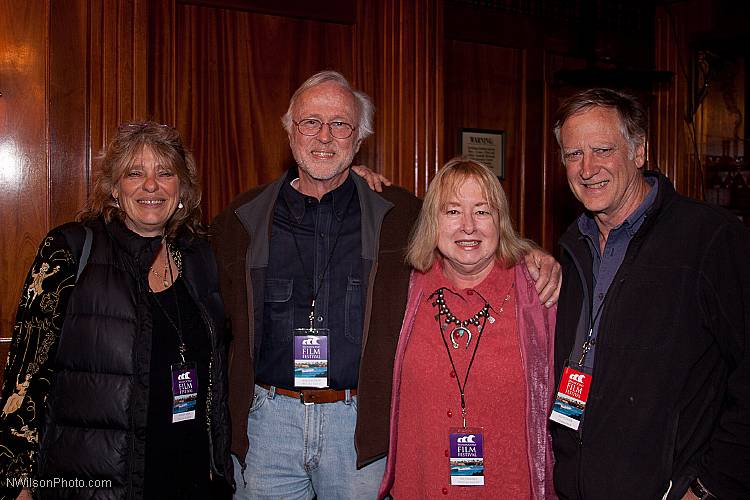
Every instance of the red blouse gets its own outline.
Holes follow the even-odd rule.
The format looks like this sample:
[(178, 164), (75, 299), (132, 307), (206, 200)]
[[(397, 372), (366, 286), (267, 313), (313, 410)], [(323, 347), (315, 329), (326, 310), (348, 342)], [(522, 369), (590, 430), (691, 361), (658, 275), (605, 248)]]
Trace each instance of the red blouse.
[[(457, 289), (443, 275), (440, 265), (436, 264), (427, 274), (429, 281), (425, 289), (433, 291), (443, 286), (446, 305), (458, 319), (464, 320), (478, 312), (484, 305), (483, 297), (489, 302), (494, 323), (487, 321), (465, 389), (467, 427), (483, 428), (485, 477), (485, 486), (450, 486), (449, 428), (462, 426), (459, 388), (435, 318), (438, 309), (432, 305), (436, 297), (426, 297), (419, 307), (412, 335), (406, 348), (402, 372), (395, 481), (391, 492), (395, 500), (418, 498), (442, 498), (449, 495), (461, 498), (506, 498), (523, 499), (531, 497), (530, 477), (527, 457), (526, 428), (526, 384), (522, 364), (515, 310), (514, 271), (496, 264), (484, 281), (472, 289)], [(478, 337), (477, 327), (470, 326), (473, 336), (467, 349), (465, 336), (456, 338), (460, 348), (454, 349), (448, 336), (456, 324), (444, 325), (443, 331), (462, 384)], [(506, 295), (511, 296), (504, 304)]]

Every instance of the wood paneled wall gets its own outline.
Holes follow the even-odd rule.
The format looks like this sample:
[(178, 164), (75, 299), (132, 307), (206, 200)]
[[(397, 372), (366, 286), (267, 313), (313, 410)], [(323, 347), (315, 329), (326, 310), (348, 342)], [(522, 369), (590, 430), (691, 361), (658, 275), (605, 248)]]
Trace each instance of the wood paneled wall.
[(211, 220), (236, 194), (278, 177), (292, 162), (287, 136), (279, 121), (295, 89), (309, 76), (322, 69), (335, 69), (372, 97), (376, 108), (376, 134), (364, 143), (357, 159), (416, 193), (423, 195), (430, 177), (440, 164), (442, 139), (441, 2), (425, 0), (406, 3), (395, 0), (363, 2), (339, 2), (341, 8), (318, 16), (302, 16), (299, 9), (289, 16), (283, 8), (258, 7), (254, 2), (168, 2), (154, 9), (151, 24), (152, 43), (149, 106), (155, 119), (175, 125), (184, 135), (202, 170), (205, 220)]
[(522, 236), (533, 240), (549, 251), (555, 248), (553, 226), (560, 221), (552, 207), (555, 200), (554, 183), (558, 182), (560, 173), (556, 154), (550, 154), (550, 109), (556, 106), (550, 53), (570, 51), (575, 42), (569, 28), (537, 18), (464, 5), (447, 4), (445, 18), (445, 104), (446, 108), (444, 128), (446, 157), (460, 153), (458, 139), (461, 128), (481, 128), (502, 130), (506, 133), (505, 178), (502, 183), (510, 202), (512, 220)]
[(374, 98), (376, 109), (376, 134), (371, 140), (375, 150), (361, 159), (399, 184), (420, 196), (425, 193), (428, 183), (443, 161), (443, 2), (432, 0), (374, 0), (359, 3), (356, 29), (358, 73), (362, 89)]
[(462, 128), (475, 128), (493, 130), (502, 130), (505, 134), (505, 149), (504, 153), (505, 177), (501, 183), (508, 197), (513, 221), (518, 228), (521, 209), (522, 161), (524, 141), (526, 137), (523, 116), (523, 97), (525, 89), (525, 50), (471, 42), (448, 40), (445, 47), (446, 58), (445, 83), (446, 93), (444, 137), (446, 157), (450, 158), (460, 154), (460, 132)]
[[(21, 3), (10, 0), (0, 0), (0, 70), (0, 225), (2, 232), (0, 243), (0, 339), (8, 341), (11, 336), (22, 285), (39, 243), (51, 228), (73, 219), (86, 200), (92, 183), (92, 160), (119, 122), (146, 115), (146, 28), (149, 2), (142, 0), (79, 0), (64, 2), (36, 0)], [(5, 360), (7, 341), (0, 345), (0, 360)]]
[(661, 6), (657, 8), (655, 22), (655, 69), (673, 72), (675, 76), (669, 84), (663, 85), (654, 94), (652, 104), (653, 108), (651, 128), (653, 132), (649, 155), (653, 163), (652, 167), (660, 170), (672, 180), (677, 190), (686, 195), (703, 199), (703, 180), (700, 165), (696, 160), (693, 138), (694, 131), (685, 119), (688, 115), (689, 73), (690, 60), (689, 35), (692, 27), (685, 22), (695, 22), (696, 18), (707, 17), (685, 9), (684, 5), (675, 5), (669, 7)]
[[(12, 332), (12, 322), (26, 270), (45, 232), (49, 219), (49, 185), (46, 116), (47, 83), (45, 78), (47, 66), (46, 40), (47, 34), (44, 28), (49, 14), (46, 2), (39, 0), (17, 4), (11, 0), (1, 0), (0, 12), (15, 12), (14, 16), (0, 16), (0, 111), (0, 224), (2, 237), (0, 241), (0, 310), (2, 337), (9, 337)], [(3, 354), (8, 346), (0, 344)]]
[(374, 99), (376, 110), (376, 135), (363, 145), (358, 160), (388, 175), (398, 183), (422, 195), (442, 159), (442, 2), (427, 0), (330, 1), (323, 7), (305, 2), (221, 1), (74, 0), (70, 2), (30, 1), (21, 8), (9, 0), (0, 0), (1, 11), (14, 13), (1, 19), (0, 93), (2, 163), (0, 201), (3, 237), (0, 247), (0, 269), (3, 287), (0, 298), (0, 336), (9, 339), (23, 280), (43, 236), (50, 228), (72, 219), (84, 203), (94, 181), (93, 158), (104, 147), (120, 122), (148, 117), (178, 127), (197, 157), (204, 184), (204, 219), (209, 220), (238, 193), (277, 177), (292, 161), (280, 119), (295, 88), (314, 72), (324, 69), (337, 69)]
[[(204, 219), (209, 220), (238, 193), (277, 177), (291, 162), (287, 137), (279, 122), (294, 89), (311, 74), (322, 69), (336, 69), (371, 96), (376, 107), (376, 134), (363, 145), (357, 159), (421, 196), (438, 167), (457, 152), (460, 128), (503, 129), (507, 134), (504, 184), (519, 231), (552, 251), (558, 234), (576, 210), (565, 183), (551, 129), (551, 115), (568, 90), (555, 85), (552, 76), (557, 69), (584, 64), (580, 34), (568, 24), (444, 0), (333, 0), (313, 5), (305, 1), (231, 0), (28, 0), (24, 2), (0, 1), (0, 195), (0, 337), (9, 337), (24, 277), (43, 236), (49, 229), (72, 218), (84, 203), (94, 180), (93, 159), (122, 121), (149, 118), (178, 127), (197, 157), (204, 185)], [(682, 114), (687, 96), (685, 80), (654, 92), (654, 160), (688, 195), (699, 192), (697, 169), (690, 163)], [(695, 27), (680, 28), (690, 12), (680, 4), (670, 4), (679, 15), (675, 26), (665, 7), (657, 9), (655, 53), (629, 60), (655, 60), (656, 68), (678, 71)]]
[(171, 103), (154, 95), (156, 100), (174, 106), (177, 126), (193, 149), (202, 172), (204, 206), (208, 219), (219, 213), (235, 195), (250, 188), (273, 180), (288, 168), (292, 160), (286, 132), (282, 129), (280, 117), (286, 112), (290, 96), (307, 77), (322, 69), (335, 69), (352, 79), (353, 55), (351, 51), (352, 29), (350, 25), (269, 15), (223, 8), (177, 4), (175, 40), (185, 41), (176, 44), (174, 67), (155, 68), (154, 78), (167, 79), (172, 71), (175, 76), (176, 99)]

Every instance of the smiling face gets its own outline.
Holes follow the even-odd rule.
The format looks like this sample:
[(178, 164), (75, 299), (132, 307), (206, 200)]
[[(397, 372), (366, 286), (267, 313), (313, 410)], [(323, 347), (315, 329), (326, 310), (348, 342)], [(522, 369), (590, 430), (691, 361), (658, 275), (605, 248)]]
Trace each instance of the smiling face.
[(643, 199), (648, 188), (639, 169), (644, 165), (644, 145), (640, 143), (630, 155), (628, 143), (621, 130), (619, 114), (614, 108), (594, 107), (568, 117), (560, 129), (560, 142), (569, 185), (575, 196), (596, 218), (598, 222), (611, 228), (620, 224), (636, 209)]
[(310, 117), (324, 123), (338, 121), (347, 123), (355, 127), (354, 133), (346, 139), (338, 139), (331, 136), (328, 125), (323, 125), (316, 136), (305, 136), (298, 131), (296, 126), (292, 126), (289, 135), (290, 148), (299, 167), (300, 182), (299, 189), (303, 193), (320, 198), (324, 194), (336, 188), (345, 180), (354, 156), (358, 152), (361, 141), (357, 139), (358, 134), (356, 128), (359, 123), (359, 113), (356, 100), (350, 92), (334, 82), (326, 82), (308, 89), (298, 96), (292, 114), (295, 123)]
[(498, 215), (488, 202), (479, 182), (474, 177), (468, 177), (456, 191), (450, 193), (442, 205), (438, 217), (438, 250), (444, 258), (444, 273), (455, 282), (464, 286), (473, 286), (481, 282), (492, 269), (499, 241), (498, 222)]
[(125, 171), (112, 190), (113, 197), (118, 199), (120, 208), (125, 213), (125, 223), (128, 228), (142, 236), (158, 236), (163, 234), (165, 225), (177, 208), (180, 194), (180, 180), (170, 165), (161, 165), (153, 153), (150, 147), (144, 146), (129, 169)]

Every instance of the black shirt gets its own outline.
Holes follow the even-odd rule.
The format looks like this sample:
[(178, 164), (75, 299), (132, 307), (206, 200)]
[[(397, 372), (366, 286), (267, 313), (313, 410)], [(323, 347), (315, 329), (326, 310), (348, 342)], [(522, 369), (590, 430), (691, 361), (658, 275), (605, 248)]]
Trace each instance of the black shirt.
[(269, 262), (264, 291), (264, 305), (261, 331), (256, 327), (256, 335), (262, 335), (256, 373), (257, 382), (289, 389), (294, 388), (293, 365), (293, 329), (309, 327), (310, 304), (316, 291), (314, 328), (329, 328), (329, 387), (340, 389), (357, 388), (362, 335), (364, 287), (362, 283), (361, 236), (361, 214), (356, 187), (350, 176), (337, 188), (323, 196), (321, 200), (300, 193), (290, 185), (295, 172), (291, 169), (282, 187), (274, 209), (271, 233)]
[[(153, 321), (151, 357), (149, 381), (149, 400), (145, 456), (145, 498), (162, 499), (205, 499), (210, 489), (209, 441), (206, 416), (207, 412), (206, 400), (209, 382), (210, 343), (206, 327), (194, 302), (189, 295), (183, 279), (178, 278), (170, 289), (150, 295)], [(172, 392), (171, 365), (181, 361), (178, 351), (179, 341), (175, 326), (181, 323), (183, 339), (187, 347), (186, 361), (197, 363), (198, 387), (198, 399), (195, 419), (172, 423)]]

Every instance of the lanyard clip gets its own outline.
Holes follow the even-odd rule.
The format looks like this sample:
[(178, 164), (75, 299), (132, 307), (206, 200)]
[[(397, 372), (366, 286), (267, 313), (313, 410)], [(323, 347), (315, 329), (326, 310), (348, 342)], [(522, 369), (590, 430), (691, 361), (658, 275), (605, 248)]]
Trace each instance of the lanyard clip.
[(589, 331), (586, 339), (582, 345), (582, 352), (578, 362), (579, 367), (583, 366), (584, 361), (587, 354), (596, 342), (595, 339), (592, 339), (593, 331), (593, 327)]
[(313, 298), (311, 302), (311, 308), (309, 316), (309, 326), (310, 330), (313, 330), (314, 326), (315, 308), (315, 299)]

